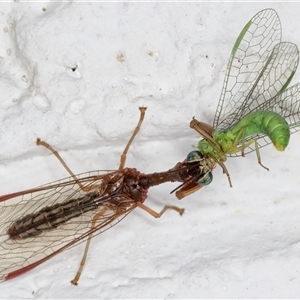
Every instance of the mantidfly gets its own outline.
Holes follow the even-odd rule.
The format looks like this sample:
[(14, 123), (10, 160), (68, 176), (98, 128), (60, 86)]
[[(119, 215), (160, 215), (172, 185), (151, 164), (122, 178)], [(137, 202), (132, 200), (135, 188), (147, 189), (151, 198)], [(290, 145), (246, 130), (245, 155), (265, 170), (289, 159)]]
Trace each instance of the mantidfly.
[(27, 272), (51, 258), (55, 255), (80, 243), (86, 241), (84, 253), (77, 273), (71, 283), (77, 286), (85, 262), (92, 237), (110, 228), (118, 223), (137, 206), (156, 218), (161, 217), (167, 209), (172, 209), (182, 215), (184, 209), (173, 206), (166, 206), (158, 213), (144, 204), (149, 188), (167, 182), (183, 182), (176, 194), (178, 198), (182, 198), (199, 189), (202, 185), (209, 184), (212, 179), (211, 172), (215, 165), (214, 161), (206, 160), (196, 151), (191, 152), (183, 162), (179, 163), (172, 169), (165, 172), (149, 174), (143, 174), (133, 168), (125, 168), (126, 156), (130, 146), (138, 132), (144, 118), (146, 108), (141, 106), (139, 121), (121, 156), (119, 169), (115, 171), (108, 171), (104, 172), (96, 171), (75, 175), (69, 168), (58, 153), (49, 144), (37, 138), (37, 144), (48, 148), (59, 160), (71, 176), (36, 188), (1, 196), (0, 201), (0, 281), (12, 279)]
[(281, 24), (277, 13), (272, 9), (267, 9), (259, 12), (244, 26), (233, 47), (228, 64), (222, 91), (214, 120), (212, 133), (207, 129), (207, 125), (193, 118), (189, 125), (205, 138), (198, 143), (198, 150), (204, 157), (209, 157), (221, 166), (228, 179), (230, 186), (232, 186), (229, 173), (224, 163), (228, 156), (242, 156), (255, 150), (259, 164), (268, 170), (261, 162), (259, 149), (272, 142), (278, 151), (282, 151), (288, 146), (290, 134), (300, 130), (300, 121), (299, 117), (300, 107), (300, 84), (287, 88), (293, 77), (298, 66), (299, 56), (298, 48), (295, 44), (287, 42), (281, 42)]

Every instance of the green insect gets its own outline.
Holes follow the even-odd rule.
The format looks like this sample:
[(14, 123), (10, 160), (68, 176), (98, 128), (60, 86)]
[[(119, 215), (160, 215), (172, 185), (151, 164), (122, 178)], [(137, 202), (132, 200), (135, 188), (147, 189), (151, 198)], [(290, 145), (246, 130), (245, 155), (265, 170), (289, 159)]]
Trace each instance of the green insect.
[(189, 125), (205, 138), (198, 143), (198, 150), (203, 156), (212, 159), (221, 166), (229, 181), (230, 186), (232, 186), (229, 173), (224, 163), (228, 156), (242, 156), (256, 150), (258, 163), (265, 168), (262, 164), (259, 149), (273, 142), (277, 150), (282, 151), (288, 146), (290, 134), (300, 130), (300, 84), (287, 88), (293, 77), (298, 66), (299, 58), (299, 51), (295, 44), (287, 42), (281, 42), (281, 24), (277, 13), (270, 8), (259, 12), (248, 22), (239, 35), (233, 47), (228, 64), (222, 91), (213, 124), (213, 131), (209, 130), (207, 124), (198, 121), (194, 118)]

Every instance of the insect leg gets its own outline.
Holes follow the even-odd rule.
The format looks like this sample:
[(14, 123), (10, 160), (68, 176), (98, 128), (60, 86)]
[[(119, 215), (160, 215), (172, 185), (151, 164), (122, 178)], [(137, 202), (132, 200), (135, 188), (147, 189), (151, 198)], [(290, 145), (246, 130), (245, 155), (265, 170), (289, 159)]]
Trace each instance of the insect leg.
[(137, 205), (142, 209), (149, 213), (151, 215), (156, 218), (160, 218), (165, 212), (166, 210), (171, 209), (176, 211), (181, 215), (183, 214), (184, 210), (183, 208), (179, 208), (175, 206), (170, 206), (168, 205), (164, 206), (162, 210), (158, 213), (142, 203), (138, 203)]
[(261, 159), (260, 152), (258, 146), (258, 144), (256, 140), (254, 140), (256, 153), (258, 161), (259, 164), (265, 169), (269, 171), (269, 168), (268, 168), (261, 163)]
[(245, 149), (251, 145), (253, 142), (255, 145), (255, 149), (257, 157), (258, 162), (260, 166), (261, 166), (265, 169), (269, 171), (269, 168), (268, 168), (261, 163), (261, 158), (259, 149), (257, 141), (254, 139), (252, 140), (251, 140), (245, 144), (243, 142), (242, 146), (237, 148), (237, 149), (239, 149), (237, 150), (242, 152), (242, 156), (244, 156), (244, 149)]
[(232, 186), (232, 184), (230, 176), (228, 171), (225, 165), (222, 161), (218, 160), (216, 162), (222, 167), (224, 175), (225, 174), (226, 174), (230, 185), (231, 188)]
[(135, 137), (138, 133), (140, 129), (142, 123), (144, 119), (145, 113), (147, 108), (145, 107), (139, 107), (140, 113), (140, 117), (137, 125), (134, 131), (125, 148), (121, 156), (120, 161), (119, 170), (125, 169), (124, 168), (126, 160), (126, 156), (129, 149)]
[(93, 234), (94, 231), (93, 230), (95, 227), (96, 221), (104, 214), (107, 209), (107, 207), (105, 207), (97, 213), (94, 216), (92, 220), (90, 231), (90, 232), (88, 235), (87, 241), (85, 247), (83, 256), (81, 260), (79, 268), (73, 280), (71, 280), (71, 283), (76, 286), (77, 286), (84, 266), (86, 261), (86, 259), (91, 241)]
[[(245, 157), (244, 153), (244, 149), (248, 147), (252, 142), (251, 140), (250, 143), (246, 143), (245, 145), (245, 128), (243, 128), (245, 127), (241, 128), (236, 137), (234, 141), (234, 146), (235, 146), (237, 150), (238, 151), (236, 152), (241, 151), (242, 158), (243, 157)], [(236, 147), (237, 143), (241, 140), (242, 140), (242, 146), (240, 147)], [(241, 137), (242, 135), (242, 139)]]
[(244, 157), (244, 150), (248, 147), (253, 143), (255, 144), (255, 149), (257, 157), (258, 163), (265, 169), (269, 171), (269, 169), (261, 163), (261, 158), (259, 149), (257, 141), (254, 139), (250, 140), (249, 142), (245, 143), (244, 129), (242, 128), (239, 132), (234, 142), (235, 146), (241, 139), (242, 134), (243, 136), (242, 141), (242, 145), (239, 147), (237, 147), (237, 152), (240, 151), (241, 151), (242, 156)]
[[(59, 154), (54, 148), (44, 141), (39, 138), (37, 138), (36, 143), (38, 145), (44, 146), (45, 147), (52, 152), (61, 163), (64, 167), (77, 183), (78, 185), (83, 191), (86, 190), (85, 188), (80, 182), (76, 176), (70, 169), (64, 161)], [(89, 187), (88, 191), (92, 190), (91, 189), (91, 187)]]

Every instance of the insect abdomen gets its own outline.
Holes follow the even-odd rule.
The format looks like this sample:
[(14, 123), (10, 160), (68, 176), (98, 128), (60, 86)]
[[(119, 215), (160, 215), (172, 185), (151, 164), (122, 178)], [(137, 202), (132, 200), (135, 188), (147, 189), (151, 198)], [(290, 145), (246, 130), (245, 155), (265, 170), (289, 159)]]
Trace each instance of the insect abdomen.
[(245, 130), (243, 136), (246, 137), (258, 133), (262, 133), (267, 135), (271, 140), (277, 150), (282, 151), (286, 148), (289, 142), (290, 136), (290, 131), (288, 123), (278, 114), (274, 112), (266, 111), (257, 111), (252, 113), (251, 113), (242, 119), (231, 131), (236, 134), (241, 130)]
[(8, 228), (7, 233), (11, 239), (23, 239), (37, 236), (46, 231), (52, 230), (65, 223), (69, 220), (77, 217), (88, 211), (92, 210), (97, 209), (98, 205), (96, 200), (99, 195), (95, 192), (96, 193), (89, 193), (84, 196), (80, 198), (75, 199), (71, 199), (65, 202), (42, 208), (41, 210), (35, 213), (29, 214), (17, 220)]

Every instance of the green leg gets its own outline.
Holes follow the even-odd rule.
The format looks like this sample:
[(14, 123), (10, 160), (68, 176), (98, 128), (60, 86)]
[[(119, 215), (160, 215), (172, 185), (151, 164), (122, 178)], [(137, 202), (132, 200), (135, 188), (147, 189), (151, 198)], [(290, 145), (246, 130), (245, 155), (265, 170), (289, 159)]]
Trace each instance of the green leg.
[[(241, 152), (241, 153), (243, 157), (245, 156), (244, 151), (244, 149), (248, 147), (253, 141), (251, 141), (245, 144), (245, 132), (244, 128), (241, 128), (241, 129), (236, 136), (235, 141), (234, 139), (234, 144), (237, 150), (236, 152), (242, 151)], [(242, 143), (241, 147), (236, 147), (236, 146), (241, 139)]]
[(255, 149), (257, 157), (258, 163), (265, 169), (269, 171), (269, 169), (262, 164), (261, 161), (260, 151), (259, 150), (257, 141), (255, 139), (248, 141), (250, 142), (245, 143), (244, 129), (242, 128), (238, 133), (235, 139), (234, 143), (235, 147), (239, 141), (242, 140), (242, 144), (240, 147), (236, 147), (237, 151), (236, 152), (242, 151), (241, 152), (241, 153), (244, 158), (244, 150), (248, 147), (253, 143), (255, 144)]
[(254, 141), (255, 145), (256, 155), (257, 155), (258, 163), (265, 169), (269, 171), (269, 168), (268, 168), (261, 163), (261, 158), (259, 150), (257, 141), (255, 140), (251, 140)]
[(232, 184), (230, 176), (228, 171), (225, 165), (222, 161), (218, 160), (216, 162), (222, 167), (223, 171), (223, 174), (224, 172), (227, 176), (230, 186), (231, 188), (232, 186)]

